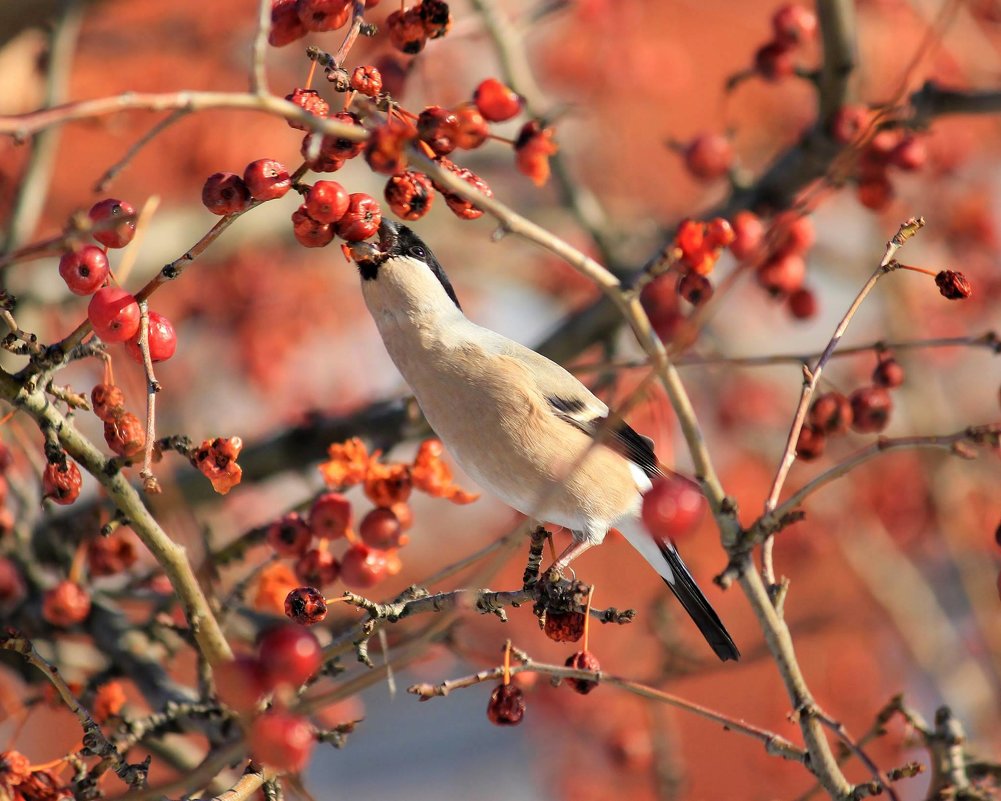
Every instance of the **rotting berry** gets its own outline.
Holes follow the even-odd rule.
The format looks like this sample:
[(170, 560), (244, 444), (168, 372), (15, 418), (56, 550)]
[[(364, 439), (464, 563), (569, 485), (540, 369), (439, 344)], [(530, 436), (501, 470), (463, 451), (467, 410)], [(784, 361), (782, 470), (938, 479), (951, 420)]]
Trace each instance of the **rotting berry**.
[(104, 435), (106, 443), (113, 452), (124, 458), (129, 458), (141, 452), (144, 448), (146, 440), (145, 429), (141, 421), (133, 414), (129, 412), (123, 412), (122, 414), (104, 422)]
[(368, 512), (359, 524), (359, 536), (364, 543), (371, 548), (382, 550), (389, 550), (396, 549), (406, 544), (408, 538), (403, 534), (401, 524), (395, 513), (391, 509), (384, 507), (378, 507)]
[(400, 51), (409, 55), (414, 55), (422, 51), (426, 43), (428, 36), (418, 8), (412, 7), (404, 11), (398, 10), (393, 12), (386, 20), (386, 24), (392, 45)]
[(364, 481), (364, 491), (367, 497), (377, 506), (388, 507), (395, 503), (407, 501), (412, 491), (412, 483), (409, 466), (401, 464), (385, 464), (374, 461), (369, 464)]
[(378, 96), (382, 90), (382, 77), (380, 72), (377, 67), (370, 65), (363, 65), (355, 68), (352, 73), (350, 83), (353, 90), (370, 97), (374, 98)]
[(489, 129), (483, 116), (474, 103), (465, 103), (452, 110), (458, 122), (455, 140), (456, 146), (461, 149), (474, 149), (482, 145), (489, 136)]
[(313, 676), (322, 664), (322, 649), (315, 635), (300, 626), (282, 623), (265, 631), (258, 640), (259, 661), (272, 687), (284, 684), (298, 688)]
[(809, 425), (804, 425), (800, 431), (796, 446), (796, 454), (805, 461), (810, 461), (819, 457), (823, 454), (826, 443), (826, 436), (822, 430)]
[(449, 6), (444, 0), (423, 0), (416, 7), (428, 38), (433, 39), (441, 38), (450, 30), (452, 22)]
[(493, 724), (503, 726), (520, 724), (524, 716), (526, 709), (523, 691), (515, 683), (497, 685), (492, 692), (487, 707), (487, 717)]
[[(316, 90), (303, 88), (296, 88), (293, 92), (285, 96), (285, 99), (300, 107), (305, 111), (321, 119), (329, 117), (329, 105), (326, 100), (322, 98)], [(309, 130), (307, 125), (296, 120), (288, 120), (289, 127), (304, 131)]]
[(283, 47), (305, 36), (306, 30), (299, 18), (296, 8), (298, 0), (273, 0), (271, 11), (271, 25), (268, 37), (269, 44), (274, 47)]
[(82, 477), (78, 466), (72, 461), (66, 458), (65, 465), (49, 462), (44, 469), (42, 480), (43, 499), (48, 499), (60, 505), (70, 505), (79, 497), (82, 483)]
[(102, 383), (94, 386), (91, 393), (91, 400), (94, 413), (100, 419), (106, 421), (121, 415), (125, 410), (124, 394), (120, 387), (112, 384)]
[(687, 169), (696, 178), (703, 181), (711, 181), (725, 176), (730, 170), (733, 160), (733, 149), (728, 137), (721, 134), (703, 133), (693, 139), (684, 149), (684, 161)]
[(888, 388), (896, 388), (902, 385), (905, 379), (905, 372), (903, 366), (893, 357), (881, 358), (874, 371), (872, 377), (873, 383), (877, 386)]
[[(446, 191), (443, 195), (449, 208), (454, 214), (462, 219), (470, 220), (480, 218), (484, 212), (475, 206), (473, 202), (466, 200), (460, 196)], [(492, 197), (493, 193), (489, 186), (478, 176), (470, 170), (465, 168), (457, 168), (454, 174), (459, 178), (465, 181), (488, 197)]]
[(291, 179), (286, 167), (278, 161), (271, 159), (260, 159), (249, 163), (245, 169), (243, 179), (254, 200), (263, 201), (280, 198), (286, 194), (291, 187)]
[(847, 397), (840, 393), (832, 391), (821, 395), (815, 399), (808, 412), (808, 421), (811, 426), (827, 434), (839, 434), (844, 433), (851, 427), (853, 420), (852, 404)]
[[(154, 311), (148, 311), (148, 327), (147, 338), (150, 355), (152, 362), (161, 362), (171, 358), (176, 351), (177, 343), (177, 336), (173, 325), (165, 316)], [(133, 360), (141, 364), (144, 360), (139, 342), (140, 331), (138, 329), (136, 334), (125, 343), (126, 350)]]
[(377, 233), (381, 222), (381, 210), (377, 201), (366, 193), (352, 193), (349, 197), (349, 208), (336, 224), (336, 234), (348, 242), (358, 242), (373, 236)]
[(392, 121), (373, 129), (365, 146), (365, 159), (373, 171), (382, 174), (391, 175), (402, 171), (406, 168), (407, 160), (405, 149), (408, 144), (416, 138), (416, 130), (410, 125)]
[(294, 569), (297, 580), (308, 585), (322, 588), (334, 582), (340, 573), (340, 564), (327, 549), (317, 548), (310, 548), (296, 562)]
[(412, 171), (405, 171), (393, 175), (387, 182), (384, 192), (385, 199), (391, 211), (402, 219), (413, 221), (421, 218), (430, 210), (434, 197), (432, 184), (429, 178), (423, 173)]
[(872, 433), (882, 431), (888, 423), (892, 410), (892, 399), (889, 393), (885, 388), (877, 386), (862, 387), (851, 394), (850, 399), (853, 415), (852, 429), (861, 433)]
[(387, 576), (387, 565), (386, 554), (379, 550), (362, 545), (354, 545), (343, 554), (341, 561), (341, 579), (347, 587), (358, 589), (367, 589), (373, 587)]
[(132, 337), (138, 329), (141, 315), (139, 307), (133, 295), (120, 287), (108, 287), (100, 288), (92, 297), (88, 307), (88, 317), (95, 332), (102, 340), (109, 343), (122, 342)]
[(804, 287), (800, 287), (789, 295), (787, 302), (788, 309), (793, 317), (799, 320), (809, 319), (815, 316), (818, 310), (818, 306), (815, 294), (812, 290)]
[(213, 671), (217, 697), (225, 705), (240, 715), (249, 716), (255, 711), (262, 698), (269, 688), (264, 669), (257, 659), (244, 655), (216, 665)]
[(302, 204), (292, 215), (291, 219), (293, 224), (293, 235), (298, 242), (305, 247), (322, 247), (328, 245), (333, 239), (335, 235), (333, 225), (328, 223), (322, 223), (314, 219), (309, 215), (306, 205)]
[(935, 282), (938, 287), (941, 294), (946, 298), (952, 300), (957, 300), (969, 298), (972, 294), (972, 287), (967, 278), (962, 273), (949, 270), (942, 270), (935, 277)]
[(313, 625), (319, 623), (327, 616), (327, 606), (324, 597), (318, 590), (312, 587), (299, 587), (289, 592), (284, 603), (284, 610), (287, 617), (301, 625)]
[(107, 254), (102, 248), (92, 245), (87, 245), (77, 250), (64, 253), (60, 259), (58, 267), (59, 273), (72, 293), (83, 296), (91, 294), (103, 285), (110, 272)]
[(109, 248), (121, 248), (127, 245), (134, 237), (136, 228), (135, 209), (129, 204), (121, 200), (109, 198), (100, 201), (92, 206), (88, 214), (89, 218), (96, 227), (101, 227), (114, 220), (126, 217), (132, 217), (133, 219), (121, 222), (111, 227), (104, 227), (99, 230), (94, 230), (92, 234), (95, 240)]
[(307, 522), (296, 512), (290, 512), (279, 519), (271, 523), (266, 530), (265, 537), (267, 543), (273, 547), (277, 553), (283, 556), (302, 556), (309, 547), (313, 537), (313, 532)]
[(307, 192), (303, 204), (306, 212), (310, 218), (320, 223), (327, 224), (336, 223), (347, 212), (349, 205), (349, 195), (342, 185), (335, 181), (319, 180)]
[(351, 14), (351, 0), (298, 0), (296, 7), (298, 16), (303, 26), (307, 31), (322, 32), (335, 30), (345, 26)]
[(455, 140), (458, 133), (458, 120), (454, 113), (440, 106), (428, 106), (420, 113), (417, 120), (417, 130), (419, 138), (431, 147), (437, 156), (446, 155), (456, 148)]
[(533, 120), (523, 125), (515, 141), (515, 160), (518, 170), (531, 179), (536, 186), (542, 186), (547, 182), (550, 175), (550, 169), (549, 158), (557, 152), (558, 148), (553, 139), (553, 130), (549, 128), (543, 128), (539, 122)]
[(51, 625), (65, 628), (80, 623), (88, 617), (91, 607), (91, 601), (89, 593), (77, 583), (69, 580), (64, 580), (44, 594), (42, 605), (42, 616)]
[(315, 740), (313, 729), (307, 719), (279, 710), (269, 710), (255, 719), (251, 725), (247, 736), (247, 740), (252, 758), (256, 761), (284, 772), (298, 773), (307, 765)]
[(559, 612), (547, 611), (543, 630), (547, 637), (557, 642), (578, 642), (584, 634), (586, 617), (583, 613), (575, 611)]
[(217, 438), (211, 440), (206, 439), (195, 450), (191, 458), (192, 463), (208, 478), (217, 493), (225, 495), (235, 486), (240, 483), (242, 476), (242, 469), (236, 462), (243, 445), (241, 437)]
[(680, 538), (694, 531), (704, 514), (706, 506), (705, 498), (698, 485), (689, 479), (677, 473), (655, 479), (653, 486), (643, 497), (642, 510), (642, 519), (647, 529), (656, 540), (666, 542)]
[(336, 492), (326, 492), (317, 497), (310, 510), (308, 518), (310, 527), (317, 537), (330, 540), (344, 537), (352, 522), (352, 507), (350, 502), (343, 494)]
[[(594, 654), (586, 650), (576, 652), (569, 657), (564, 665), (569, 668), (596, 672), (600, 672), (600, 664)], [(598, 686), (598, 680), (567, 678), (566, 682), (571, 689), (580, 694), (585, 695), (589, 693)]]
[(677, 286), (677, 290), (679, 295), (694, 306), (699, 306), (708, 301), (713, 296), (713, 286), (709, 279), (705, 276), (693, 271), (689, 271), (680, 276)]
[(494, 78), (487, 78), (478, 85), (473, 94), (473, 100), (482, 117), (491, 122), (504, 122), (518, 115), (523, 107), (523, 100), (519, 95), (500, 81)]
[(248, 208), (252, 202), (251, 194), (242, 177), (234, 173), (228, 172), (218, 172), (209, 176), (206, 180), (202, 190), (202, 203), (210, 212), (221, 216), (240, 212)]

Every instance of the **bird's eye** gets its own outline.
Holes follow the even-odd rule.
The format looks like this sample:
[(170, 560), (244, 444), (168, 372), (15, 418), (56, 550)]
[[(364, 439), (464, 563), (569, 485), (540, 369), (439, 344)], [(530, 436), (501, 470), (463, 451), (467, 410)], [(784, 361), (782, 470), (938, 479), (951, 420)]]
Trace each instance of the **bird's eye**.
[(408, 251), (410, 255), (418, 259), (423, 260), (426, 256), (426, 252), (424, 248), (419, 246), (413, 246)]

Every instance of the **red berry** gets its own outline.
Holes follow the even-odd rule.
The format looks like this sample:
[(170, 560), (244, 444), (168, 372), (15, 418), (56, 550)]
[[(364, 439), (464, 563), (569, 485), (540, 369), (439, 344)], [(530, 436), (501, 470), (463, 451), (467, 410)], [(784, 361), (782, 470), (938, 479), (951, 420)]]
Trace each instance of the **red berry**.
[(272, 159), (262, 159), (251, 162), (245, 169), (243, 180), (254, 199), (258, 201), (264, 201), (282, 197), (288, 192), (291, 186), (290, 176), (284, 165)]
[(350, 527), (352, 519), (352, 509), (350, 501), (341, 493), (333, 492), (327, 492), (320, 495), (314, 502), (309, 513), (309, 525), (317, 537), (330, 540), (344, 537), (347, 529)]
[(792, 50), (789, 45), (783, 42), (776, 41), (768, 43), (757, 50), (754, 59), (755, 69), (762, 78), (768, 81), (775, 82), (791, 76), (795, 73), (795, 65), (792, 55)]
[(313, 531), (305, 520), (296, 512), (290, 512), (269, 525), (265, 534), (266, 541), (282, 556), (301, 556), (308, 549), (313, 537)]
[(711, 299), (713, 292), (713, 287), (708, 278), (694, 271), (690, 271), (683, 274), (678, 280), (677, 291), (679, 295), (694, 306), (699, 306)]
[(848, 398), (837, 392), (828, 392), (816, 398), (808, 411), (808, 421), (811, 426), (827, 434), (838, 434), (846, 432), (852, 424), (853, 418), (852, 405)]
[(704, 181), (710, 181), (725, 176), (730, 170), (733, 160), (733, 151), (732, 146), (728, 138), (721, 134), (704, 133), (694, 138), (684, 150), (684, 158), (686, 167), (693, 176)]
[(391, 508), (379, 507), (368, 512), (359, 525), (359, 534), (363, 542), (372, 549), (389, 550), (400, 548), (405, 543), (406, 539), (402, 532), (402, 525)]
[(248, 742), (251, 755), (254, 760), (282, 771), (295, 773), (304, 769), (308, 761), (315, 739), (312, 727), (306, 719), (283, 711), (271, 710), (256, 718), (251, 725), (248, 735)]
[(745, 260), (754, 256), (760, 248), (765, 236), (765, 228), (763, 223), (757, 215), (749, 211), (741, 211), (736, 214), (732, 222), (734, 233), (734, 240), (729, 247), (734, 256), (739, 260)]
[(475, 104), (466, 103), (453, 110), (457, 120), (457, 130), (455, 138), (455, 145), (461, 149), (475, 149), (484, 143), (489, 135), (489, 129), (483, 116)]
[(265, 672), (258, 660), (247, 656), (238, 656), (234, 660), (215, 665), (214, 674), (217, 696), (220, 701), (240, 715), (249, 716), (256, 710), (258, 704), (269, 688)]
[(429, 38), (434, 39), (444, 36), (451, 27), (452, 21), (448, 4), (442, 0), (423, 0), (416, 7), (423, 24), (426, 33)]
[(673, 474), (655, 480), (652, 488), (643, 496), (642, 517), (645, 526), (654, 538), (663, 541), (678, 539), (694, 531), (704, 514), (706, 506), (705, 498), (696, 483), (678, 474)]
[(772, 240), (773, 252), (782, 251), (799, 254), (804, 254), (812, 247), (816, 239), (816, 234), (812, 220), (808, 216), (792, 211), (785, 211), (776, 216), (772, 222)]
[(120, 388), (115, 385), (102, 383), (94, 386), (91, 395), (92, 406), (95, 414), (100, 420), (107, 421), (121, 415), (125, 411), (124, 394)]
[(259, 661), (272, 687), (285, 684), (298, 688), (313, 676), (320, 667), (323, 660), (322, 649), (315, 635), (300, 626), (289, 624), (280, 624), (263, 633), (258, 642)]
[(847, 105), (839, 108), (835, 113), (830, 122), (830, 130), (834, 139), (841, 144), (849, 144), (856, 140), (868, 126), (871, 114), (866, 107), (858, 105)]
[(73, 461), (66, 459), (65, 465), (49, 462), (43, 473), (43, 498), (47, 498), (60, 505), (70, 505), (78, 498), (82, 483), (82, 478), (79, 468)]
[(881, 211), (887, 209), (896, 194), (892, 184), (886, 174), (873, 174), (860, 179), (857, 188), (857, 197), (861, 205), (874, 211)]
[(416, 129), (408, 123), (404, 124), (394, 121), (374, 128), (371, 132), (365, 148), (365, 159), (373, 171), (383, 174), (391, 175), (402, 171), (406, 168), (407, 160), (405, 149), (408, 144), (416, 138)]
[(381, 210), (377, 201), (369, 195), (362, 193), (352, 193), (349, 197), (349, 208), (336, 224), (336, 232), (340, 237), (349, 242), (361, 241), (375, 235), (378, 231), (381, 221)]
[(419, 138), (429, 145), (436, 155), (446, 155), (456, 148), (455, 140), (458, 133), (458, 119), (452, 112), (440, 106), (429, 106), (420, 113), (417, 120), (417, 129)]
[(736, 236), (735, 232), (729, 221), (723, 218), (716, 217), (709, 221), (705, 227), (705, 240), (707, 245), (712, 248), (721, 248), (730, 246), (734, 243)]
[(118, 287), (103, 287), (94, 294), (88, 306), (88, 316), (95, 333), (107, 343), (122, 342), (133, 336), (138, 329), (141, 314), (139, 307), (133, 295)]
[(334, 141), (329, 137), (314, 133), (310, 133), (303, 138), (300, 149), (301, 155), (311, 170), (315, 172), (337, 172), (344, 164), (347, 159), (323, 149)]
[(94, 204), (89, 211), (89, 217), (96, 227), (130, 215), (133, 219), (121, 222), (111, 227), (104, 227), (100, 230), (95, 230), (92, 234), (95, 240), (109, 248), (121, 248), (128, 244), (134, 236), (136, 227), (135, 210), (131, 205), (123, 201), (109, 198)]
[(344, 553), (341, 563), (341, 579), (349, 588), (366, 589), (373, 587), (386, 577), (387, 570), (386, 557), (384, 552), (361, 545), (354, 545)]
[(320, 180), (310, 187), (305, 197), (304, 206), (306, 213), (315, 221), (326, 224), (335, 223), (344, 216), (349, 206), (349, 195), (340, 183), (333, 181)]
[(806, 268), (805, 262), (801, 256), (793, 252), (779, 252), (756, 269), (756, 277), (759, 284), (775, 296), (786, 296), (801, 288), (805, 276)]
[(90, 595), (78, 584), (69, 580), (63, 580), (53, 588), (46, 592), (43, 597), (42, 616), (51, 625), (61, 627), (68, 627), (81, 622), (88, 617), (91, 607)]
[(811, 40), (816, 37), (818, 26), (817, 16), (813, 11), (803, 6), (792, 4), (788, 4), (779, 8), (773, 15), (772, 24), (775, 35), (777, 41), (790, 45), (794, 45)]
[(129, 458), (136, 455), (144, 449), (146, 439), (144, 426), (134, 414), (125, 411), (122, 414), (104, 422), (104, 436), (107, 444), (112, 451), (123, 458)]
[[(314, 116), (322, 119), (327, 117), (329, 113), (329, 104), (319, 94), (315, 89), (296, 88), (293, 92), (285, 96), (286, 100), (293, 103)], [(308, 126), (298, 121), (288, 120), (289, 126), (299, 130), (309, 130)]]
[(896, 359), (891, 357), (880, 360), (875, 369), (872, 376), (873, 383), (877, 386), (889, 388), (896, 388), (902, 385), (905, 379), (905, 373), (904, 369)]
[(936, 274), (935, 278), (935, 282), (942, 296), (951, 300), (957, 300), (969, 298), (972, 294), (972, 287), (965, 275), (960, 272), (949, 270), (943, 270)]
[(299, 18), (296, 10), (297, 0), (273, 0), (271, 11), (271, 26), (268, 38), (270, 46), (281, 47), (291, 43), (305, 36), (306, 30)]
[(493, 122), (501, 122), (511, 119), (520, 113), (523, 105), (522, 99), (517, 93), (495, 78), (487, 78), (478, 85), (473, 96), (474, 103), (484, 119)]
[(138, 557), (136, 546), (133, 538), (119, 532), (106, 536), (99, 536), (89, 541), (87, 548), (87, 562), (90, 575), (96, 577), (116, 575), (125, 571), (135, 563)]
[(680, 310), (679, 298), (674, 285), (669, 276), (665, 275), (657, 278), (645, 286), (641, 292), (640, 299), (642, 306), (647, 314), (653, 329), (665, 344), (670, 343), (679, 332), (684, 322), (684, 317)]
[(297, 0), (297, 11), (300, 21), (307, 31), (321, 32), (339, 29), (347, 23), (351, 13), (351, 0)]
[(488, 719), (497, 726), (516, 725), (522, 721), (526, 708), (523, 692), (516, 684), (499, 684), (492, 692), (488, 703), (487, 712)]
[(109, 263), (106, 253), (102, 248), (92, 245), (87, 245), (76, 251), (65, 252), (60, 259), (58, 268), (60, 275), (66, 283), (71, 292), (78, 295), (89, 295), (96, 291), (105, 281), (109, 273)]
[(365, 95), (373, 98), (378, 96), (382, 90), (382, 78), (379, 70), (374, 65), (357, 66), (352, 73), (350, 81), (352, 89)]
[(419, 9), (415, 6), (405, 11), (395, 10), (386, 20), (386, 24), (389, 34), (391, 43), (399, 50), (410, 55), (415, 55), (423, 50), (428, 37)]
[(335, 582), (340, 572), (340, 564), (328, 550), (319, 548), (310, 548), (296, 561), (295, 570), (296, 579), (304, 584), (321, 588)]
[(801, 287), (789, 295), (787, 302), (789, 310), (793, 317), (800, 320), (810, 319), (816, 315), (818, 306), (815, 294), (807, 288)]
[[(335, 158), (350, 159), (357, 157), (365, 148), (365, 141), (357, 141), (343, 137), (331, 136), (326, 136), (322, 138), (320, 150), (322, 155)], [(355, 127), (364, 130), (359, 118), (355, 113), (342, 111), (333, 115), (330, 119), (343, 125)]]
[(291, 590), (286, 597), (284, 604), (285, 615), (300, 625), (313, 625), (319, 623), (326, 617), (327, 611), (326, 601), (321, 593), (313, 587), (302, 587)]
[(906, 135), (890, 153), (889, 158), (892, 164), (905, 171), (915, 171), (920, 169), (926, 164), (928, 156), (927, 149), (923, 140), (913, 135)]
[(393, 213), (405, 220), (412, 221), (423, 217), (431, 207), (434, 197), (431, 180), (422, 173), (411, 171), (405, 171), (392, 176), (387, 182), (384, 192), (385, 199)]
[(584, 632), (586, 618), (583, 612), (569, 611), (571, 612), (547, 612), (544, 627), (544, 633), (551, 639), (557, 642), (575, 642), (580, 640)]
[(327, 245), (334, 239), (334, 229), (332, 224), (319, 222), (310, 216), (304, 203), (292, 214), (291, 218), (293, 225), (293, 233), (297, 241), (305, 247), (322, 247)]
[[(567, 659), (565, 665), (572, 669), (600, 672), (600, 664), (592, 652), (584, 650), (576, 652)], [(589, 693), (598, 686), (598, 682), (594, 680), (567, 678), (566, 682), (571, 689), (580, 694), (585, 695)]]
[(212, 214), (225, 215), (241, 212), (250, 206), (252, 198), (249, 190), (242, 178), (234, 173), (224, 172), (217, 172), (207, 178), (202, 190), (202, 203)]
[(818, 458), (823, 454), (826, 443), (826, 436), (822, 430), (805, 424), (800, 431), (796, 446), (796, 453), (802, 460), (809, 461)]
[(888, 423), (892, 409), (892, 399), (889, 393), (885, 388), (876, 386), (862, 387), (851, 394), (850, 399), (853, 415), (852, 429), (861, 433), (872, 433), (882, 431)]
[[(172, 324), (167, 318), (155, 311), (150, 311), (148, 315), (148, 345), (152, 362), (165, 361), (174, 355), (177, 345), (177, 338), (175, 330)], [(135, 335), (126, 342), (126, 349), (130, 356), (138, 363), (143, 363), (143, 358), (139, 342), (139, 330)]]

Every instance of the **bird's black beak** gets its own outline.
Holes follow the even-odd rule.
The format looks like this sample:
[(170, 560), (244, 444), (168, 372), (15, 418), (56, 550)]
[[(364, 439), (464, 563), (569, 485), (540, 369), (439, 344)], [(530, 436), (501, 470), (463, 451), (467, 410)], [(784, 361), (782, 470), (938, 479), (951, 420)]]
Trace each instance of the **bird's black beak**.
[(387, 257), (393, 253), (398, 240), (399, 225), (387, 219), (382, 219), (378, 230), (379, 236), (378, 244), (371, 240), (367, 240), (351, 243), (349, 247), (353, 260), (360, 266), (367, 265), (376, 266), (382, 263)]

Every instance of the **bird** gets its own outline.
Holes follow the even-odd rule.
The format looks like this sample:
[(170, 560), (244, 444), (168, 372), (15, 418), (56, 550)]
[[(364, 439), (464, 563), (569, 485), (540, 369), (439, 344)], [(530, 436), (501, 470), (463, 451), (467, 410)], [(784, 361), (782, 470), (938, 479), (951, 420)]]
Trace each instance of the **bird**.
[(671, 542), (658, 541), (646, 531), (639, 518), (643, 496), (662, 472), (651, 441), (623, 422), (609, 421), (609, 408), (566, 369), (529, 348), (466, 318), (450, 280), (433, 252), (410, 227), (383, 219), (378, 230), (378, 243), (368, 240), (348, 245), (360, 276), (362, 295), (391, 359), (413, 392), (425, 418), (457, 464), (483, 488), (529, 518), (569, 529), (573, 540), (551, 567), (561, 573), (576, 557), (603, 541), (610, 528), (617, 528), (661, 576), (721, 660), (739, 660), (739, 649)]

